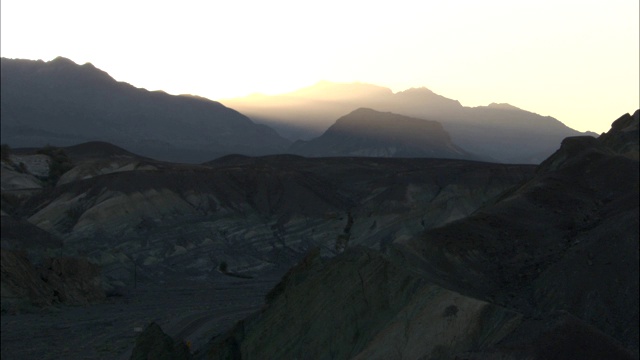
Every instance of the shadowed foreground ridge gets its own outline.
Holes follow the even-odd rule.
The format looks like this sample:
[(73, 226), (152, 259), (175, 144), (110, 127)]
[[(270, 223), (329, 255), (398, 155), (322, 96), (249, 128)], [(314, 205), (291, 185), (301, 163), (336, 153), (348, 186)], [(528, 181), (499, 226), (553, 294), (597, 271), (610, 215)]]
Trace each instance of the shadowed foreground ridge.
[[(638, 258), (639, 180), (637, 155), (627, 149), (637, 149), (638, 112), (631, 116), (623, 116), (624, 126), (616, 126), (598, 139), (580, 137), (566, 139), (559, 150), (542, 164), (534, 177), (468, 217), (408, 238), (395, 239), (386, 254), (370, 249), (350, 249), (330, 260), (312, 256), (285, 276), (262, 310), (241, 322), (227, 334), (213, 339), (207, 352), (195, 355), (200, 358), (307, 358), (320, 359), (343, 358), (365, 359), (436, 358), (478, 359), (638, 359)], [(632, 129), (629, 134), (619, 134), (626, 129)]]

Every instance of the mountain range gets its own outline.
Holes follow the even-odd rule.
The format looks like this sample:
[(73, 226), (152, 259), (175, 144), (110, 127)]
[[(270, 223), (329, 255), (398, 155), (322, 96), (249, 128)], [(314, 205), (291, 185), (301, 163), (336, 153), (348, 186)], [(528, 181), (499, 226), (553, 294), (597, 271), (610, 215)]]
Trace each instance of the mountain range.
[(290, 142), (280, 136), (269, 127), (255, 124), (247, 117), (214, 101), (194, 96), (174, 96), (158, 91), (150, 92), (113, 79), (109, 75), (90, 64), (78, 65), (65, 58), (60, 57), (48, 62), (2, 58), (0, 96), (1, 114), (1, 141), (15, 147), (38, 147), (46, 145), (66, 146), (97, 140), (110, 142), (142, 155), (160, 159), (196, 163), (231, 153), (242, 153), (248, 155), (260, 155), (285, 152)]
[(291, 140), (309, 140), (319, 136), (334, 123), (335, 119), (359, 108), (369, 108), (382, 112), (391, 112), (401, 115), (440, 122), (454, 143), (471, 153), (500, 162), (519, 163), (539, 163), (554, 152), (562, 139), (569, 136), (587, 135), (598, 136), (593, 133), (581, 133), (566, 126), (556, 119), (523, 110), (508, 104), (494, 104), (478, 107), (464, 107), (457, 101), (439, 95), (426, 88), (413, 88), (395, 94), (388, 88), (362, 83), (335, 83), (323, 81), (315, 85), (282, 95), (253, 95), (249, 97), (220, 100), (225, 104), (242, 112), (258, 123), (269, 125)]
[[(506, 104), (494, 104), (484, 107), (471, 108), (422, 88), (393, 93), (389, 89), (369, 84), (341, 84), (325, 82), (287, 94), (276, 96), (255, 95), (244, 98), (223, 100), (232, 109), (214, 101), (191, 95), (173, 96), (160, 91), (147, 91), (113, 79), (106, 73), (90, 64), (78, 65), (67, 59), (60, 57), (48, 62), (2, 58), (1, 97), (1, 141), (15, 147), (67, 146), (89, 141), (107, 141), (144, 156), (170, 161), (198, 163), (234, 153), (252, 156), (282, 153), (300, 154), (306, 156), (404, 156), (462, 158), (508, 163), (538, 163), (551, 154), (564, 137), (581, 135), (553, 118), (541, 116)], [(348, 126), (354, 127), (348, 137), (341, 133)], [(388, 124), (381, 127), (381, 114), (386, 114)], [(425, 125), (418, 129), (416, 119), (422, 120)], [(372, 110), (364, 117), (363, 108)]]

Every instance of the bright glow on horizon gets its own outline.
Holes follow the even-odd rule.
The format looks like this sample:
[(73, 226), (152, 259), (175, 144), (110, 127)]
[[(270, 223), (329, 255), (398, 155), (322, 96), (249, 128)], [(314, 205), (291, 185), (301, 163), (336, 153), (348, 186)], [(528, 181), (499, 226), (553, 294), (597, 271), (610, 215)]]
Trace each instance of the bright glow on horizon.
[(278, 94), (309, 86), (321, 80), (370, 83), (391, 88), (395, 92), (412, 87), (426, 87), (443, 96), (458, 100), (465, 106), (487, 105), (492, 102), (508, 103), (526, 110), (553, 117), (578, 130), (606, 131), (617, 117), (640, 107), (639, 10), (638, 0), (586, 1), (421, 1), (335, 1), (311, 2), (289, 1), (65, 1), (3, 0), (1, 4), (1, 57), (50, 60), (61, 55), (81, 64), (90, 62), (116, 79), (152, 90), (162, 90), (172, 94), (195, 94), (216, 100), (255, 93)]

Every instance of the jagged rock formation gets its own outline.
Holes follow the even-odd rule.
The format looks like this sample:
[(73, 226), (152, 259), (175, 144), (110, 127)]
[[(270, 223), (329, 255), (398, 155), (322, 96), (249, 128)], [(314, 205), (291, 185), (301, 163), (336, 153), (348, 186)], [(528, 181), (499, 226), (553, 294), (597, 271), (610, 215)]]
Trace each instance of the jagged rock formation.
[(181, 341), (176, 341), (163, 332), (159, 325), (152, 321), (136, 339), (136, 345), (131, 355), (130, 360), (145, 360), (149, 359), (162, 360), (187, 360), (191, 358), (187, 345)]
[(246, 114), (256, 122), (269, 125), (291, 140), (310, 140), (321, 135), (341, 116), (362, 107), (440, 122), (451, 136), (453, 143), (476, 155), (502, 162), (515, 163), (539, 163), (554, 152), (563, 138), (570, 136), (589, 135), (571, 129), (552, 117), (539, 115), (507, 104), (493, 104), (477, 107), (464, 107), (458, 101), (446, 98), (425, 88), (415, 88), (393, 94), (390, 89), (368, 84), (345, 84), (321, 82), (313, 86), (289, 93), (275, 96), (263, 96), (257, 95), (241, 98), (222, 100), (223, 103)]
[(2, 58), (0, 97), (1, 105), (1, 141), (15, 147), (38, 147), (50, 144), (57, 146), (67, 146), (94, 140), (108, 141), (143, 155), (159, 159), (196, 163), (209, 160), (222, 155), (233, 153), (256, 155), (279, 153), (285, 150), (289, 143), (268, 127), (256, 124), (243, 115), (216, 102), (193, 96), (172, 96), (162, 92), (150, 92), (121, 82), (117, 82), (106, 73), (89, 64), (78, 65), (67, 59), (59, 57), (49, 62)]
[(599, 139), (600, 143), (618, 153), (636, 160), (639, 160), (639, 141), (638, 136), (639, 133), (638, 126), (640, 114), (640, 110), (637, 110), (633, 115), (627, 114), (623, 115), (612, 124), (612, 130), (602, 135)]
[(46, 259), (41, 266), (34, 267), (25, 254), (3, 248), (1, 251), (2, 261), (2, 311), (18, 312), (24, 310), (32, 310), (36, 307), (45, 307), (56, 304), (79, 305), (96, 302), (104, 300), (105, 296), (101, 281), (99, 268), (85, 259), (64, 257)]
[(290, 147), (289, 152), (305, 156), (357, 156), (380, 157), (416, 157), (473, 159), (472, 155), (452, 143), (448, 133), (437, 122), (403, 116), (391, 113), (383, 113), (370, 109), (360, 108), (340, 118), (319, 137), (308, 142), (298, 141)]
[[(626, 156), (629, 136), (620, 136), (621, 127), (615, 126), (599, 139), (568, 138), (558, 151), (540, 166), (535, 177), (503, 194), (468, 217), (412, 236), (395, 238), (384, 255), (372, 250), (350, 250), (325, 263), (311, 257), (292, 270), (273, 291), (265, 308), (224, 335), (213, 339), (208, 351), (196, 355), (201, 358), (233, 355), (237, 358), (255, 358), (263, 355), (292, 359), (303, 354), (306, 358), (327, 359), (333, 357), (367, 359), (410, 358), (509, 359), (532, 358), (632, 359), (638, 357), (639, 196), (638, 161)], [(634, 127), (633, 122), (621, 128)]]

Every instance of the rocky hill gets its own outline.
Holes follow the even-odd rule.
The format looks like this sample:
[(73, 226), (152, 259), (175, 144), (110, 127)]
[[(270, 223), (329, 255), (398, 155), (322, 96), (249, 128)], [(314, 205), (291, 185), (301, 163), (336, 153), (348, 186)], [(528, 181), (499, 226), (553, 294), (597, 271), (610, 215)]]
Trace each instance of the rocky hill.
[(449, 135), (438, 122), (408, 117), (391, 113), (383, 113), (370, 109), (363, 108), (354, 111), (340, 118), (319, 137), (309, 141), (298, 141), (290, 147), (289, 152), (305, 156), (357, 156), (380, 157), (418, 157), (474, 159), (472, 155), (452, 143)]
[[(638, 161), (626, 151), (637, 137), (638, 116), (625, 115), (615, 123), (611, 131), (599, 138), (577, 137), (565, 139), (559, 150), (542, 164), (533, 178), (503, 194), (463, 219), (405, 237), (395, 237), (384, 252), (367, 249), (352, 249), (328, 261), (312, 253), (289, 272), (267, 297), (267, 306), (225, 334), (214, 338), (206, 351), (197, 354), (196, 358), (344, 358), (367, 359), (411, 358), (504, 359), (629, 359), (638, 358), (638, 272), (639, 184)], [(619, 133), (633, 128), (636, 135)]]
[(257, 125), (245, 116), (214, 101), (192, 96), (174, 96), (158, 91), (150, 92), (113, 79), (109, 75), (90, 64), (78, 65), (67, 59), (60, 57), (48, 62), (2, 58), (0, 98), (1, 141), (15, 147), (40, 147), (45, 145), (66, 146), (97, 140), (110, 142), (145, 156), (159, 159), (195, 163), (209, 160), (222, 155), (233, 153), (252, 155), (263, 155), (283, 152), (290, 143), (265, 125)]
[[(261, 272), (287, 268), (300, 259), (311, 247), (320, 246), (324, 256), (333, 256), (347, 247), (358, 244), (380, 249), (387, 247), (391, 240), (467, 216), (489, 199), (532, 175), (533, 167), (524, 165), (505, 165), (457, 160), (432, 159), (324, 158), (311, 159), (289, 155), (262, 157), (229, 156), (201, 165), (191, 165), (164, 163), (124, 154), (98, 143), (60, 149), (68, 153), (73, 165), (61, 176), (54, 187), (47, 185), (42, 190), (3, 210), (15, 219), (22, 219), (63, 240), (66, 252), (85, 256), (102, 267), (108, 282), (124, 287), (131, 279), (132, 263), (138, 263), (141, 276), (159, 281), (166, 277), (205, 279), (224, 262), (232, 272), (250, 275)], [(99, 149), (111, 149), (112, 156), (95, 158), (80, 154), (80, 149), (94, 154)], [(21, 190), (5, 191), (5, 196)]]
[(457, 101), (439, 95), (426, 88), (416, 88), (394, 93), (388, 88), (367, 84), (346, 84), (321, 82), (316, 85), (286, 94), (271, 96), (257, 95), (241, 98), (221, 100), (223, 103), (246, 114), (256, 122), (269, 125), (291, 140), (310, 140), (319, 136), (332, 125), (336, 119), (359, 108), (366, 108), (440, 122), (455, 144), (474, 154), (500, 162), (537, 164), (552, 154), (565, 136), (598, 135), (591, 133), (581, 133), (566, 126), (552, 117), (539, 115), (507, 104), (493, 104), (477, 107), (464, 107)]

